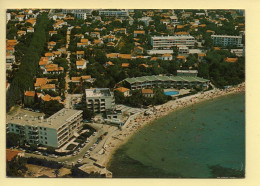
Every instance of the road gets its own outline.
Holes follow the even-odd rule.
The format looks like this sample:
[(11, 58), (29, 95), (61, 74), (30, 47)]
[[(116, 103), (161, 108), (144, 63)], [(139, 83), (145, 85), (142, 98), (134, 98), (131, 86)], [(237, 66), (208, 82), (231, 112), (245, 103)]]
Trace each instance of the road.
[(67, 54), (67, 58), (66, 58), (68, 62), (68, 68), (69, 66), (67, 73), (66, 71), (65, 84), (65, 102), (64, 100), (65, 104), (65, 108), (70, 108), (70, 96), (68, 94), (69, 84), (70, 80), (69, 76), (69, 72), (71, 69), (70, 62), (71, 64), (70, 57), (71, 53), (72, 52), (68, 51), (68, 47), (70, 42), (70, 33), (71, 33), (68, 29), (67, 32), (67, 39), (66, 37), (67, 41), (66, 46)]
[(90, 141), (90, 142), (85, 145), (76, 156), (69, 155), (65, 156), (61, 156), (57, 158), (52, 158), (48, 156), (38, 155), (30, 153), (25, 153), (25, 157), (30, 157), (45, 158), (45, 159), (59, 162), (63, 162), (67, 161), (67, 164), (76, 164), (78, 160), (79, 159), (83, 159), (82, 163), (94, 163), (94, 161), (88, 158), (83, 158), (84, 155), (97, 140), (98, 138), (106, 132), (108, 132), (108, 134), (107, 135), (103, 137), (102, 141), (95, 147), (93, 151), (90, 151), (90, 156), (92, 156), (99, 152), (103, 147), (108, 138), (110, 138), (113, 134), (114, 132), (119, 130), (117, 127), (113, 126), (105, 125), (101, 124), (97, 124), (95, 125), (99, 127), (97, 134), (94, 136), (89, 137)]

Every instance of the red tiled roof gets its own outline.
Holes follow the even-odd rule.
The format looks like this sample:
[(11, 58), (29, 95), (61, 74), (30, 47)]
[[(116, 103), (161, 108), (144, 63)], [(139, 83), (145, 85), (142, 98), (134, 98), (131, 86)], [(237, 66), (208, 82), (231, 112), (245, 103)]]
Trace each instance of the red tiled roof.
[(228, 57), (224, 59), (226, 63), (227, 62), (234, 63), (238, 61), (238, 58), (228, 58)]
[(124, 87), (120, 87), (115, 89), (113, 89), (119, 91), (123, 93), (129, 91), (129, 89)]
[(131, 65), (128, 63), (122, 63), (122, 67), (129, 67)]
[(23, 151), (8, 149), (6, 149), (6, 160), (9, 161), (10, 161), (16, 156), (20, 153), (23, 153)]
[(142, 89), (142, 94), (153, 94), (153, 90), (151, 89)]

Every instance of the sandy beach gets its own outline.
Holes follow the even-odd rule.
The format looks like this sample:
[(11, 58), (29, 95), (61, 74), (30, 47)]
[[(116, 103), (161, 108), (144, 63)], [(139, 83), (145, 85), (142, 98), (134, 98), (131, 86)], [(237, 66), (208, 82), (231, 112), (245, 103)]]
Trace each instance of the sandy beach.
[[(205, 92), (201, 92), (194, 95), (189, 96), (177, 99), (178, 100), (172, 100), (162, 105), (159, 105), (152, 108), (147, 109), (142, 112), (133, 115), (129, 117), (129, 118), (126, 122), (121, 131), (117, 131), (111, 135), (111, 137), (107, 139), (103, 146), (104, 154), (98, 156), (98, 159), (103, 161), (103, 166), (106, 167), (114, 152), (118, 148), (123, 144), (127, 142), (130, 137), (137, 131), (141, 129), (144, 126), (161, 117), (168, 115), (169, 113), (188, 106), (208, 100), (213, 99), (218, 97), (245, 91), (245, 82), (234, 87), (231, 87), (227, 89), (222, 90), (218, 89), (213, 89)], [(151, 114), (145, 114), (147, 110), (151, 111)]]

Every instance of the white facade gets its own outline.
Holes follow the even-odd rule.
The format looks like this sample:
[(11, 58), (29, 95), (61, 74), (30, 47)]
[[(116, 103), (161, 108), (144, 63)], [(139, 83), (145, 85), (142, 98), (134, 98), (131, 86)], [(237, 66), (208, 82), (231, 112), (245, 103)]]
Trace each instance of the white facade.
[(8, 132), (15, 133), (19, 135), (21, 139), (25, 140), (28, 144), (40, 144), (57, 148), (69, 141), (69, 139), (73, 137), (75, 132), (76, 134), (82, 127), (82, 112), (84, 111), (78, 110), (66, 109), (62, 109), (45, 120), (41, 117), (37, 118), (24, 115), (17, 116), (9, 118), (7, 121)]
[(9, 22), (7, 21), (11, 20), (11, 13), (6, 13), (6, 21)]
[(100, 15), (109, 16), (114, 16), (123, 17), (127, 17), (129, 16), (129, 12), (126, 10), (99, 10), (99, 15), (102, 16)]
[(86, 19), (87, 17), (87, 13), (74, 13), (74, 16), (79, 19)]
[(108, 89), (110, 88), (97, 88), (95, 89), (87, 89), (85, 90), (86, 96), (86, 101), (87, 109), (89, 109), (93, 111), (94, 112), (104, 112), (108, 110), (113, 110), (115, 105), (114, 95), (115, 94)]
[(182, 35), (180, 36), (155, 36), (151, 38), (151, 43), (153, 47), (153, 49), (170, 49), (174, 46), (182, 45), (187, 46), (194, 46), (195, 42), (195, 38), (192, 36), (186, 36)]
[(227, 46), (229, 46), (227, 45), (241, 47), (244, 45), (240, 43), (242, 42), (242, 36), (235, 36), (219, 35), (211, 35), (211, 37), (213, 41), (214, 45)]
[(148, 26), (150, 21), (153, 19), (150, 17), (143, 17), (139, 20), (143, 22), (144, 22), (146, 26)]

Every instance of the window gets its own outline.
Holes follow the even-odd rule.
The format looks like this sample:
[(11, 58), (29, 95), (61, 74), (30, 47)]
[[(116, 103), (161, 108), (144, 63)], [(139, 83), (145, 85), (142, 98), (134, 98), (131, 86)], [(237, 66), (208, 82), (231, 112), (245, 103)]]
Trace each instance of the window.
[(39, 128), (42, 129), (42, 127)]
[(47, 135), (46, 131), (45, 134), (46, 135)]
[(31, 127), (28, 128), (31, 129)]
[(46, 140), (45, 143), (46, 144), (47, 144)]
[(41, 139), (44, 137), (40, 136)]
[(47, 140), (47, 137), (44, 138)]
[(46, 130), (46, 128), (43, 129)]

